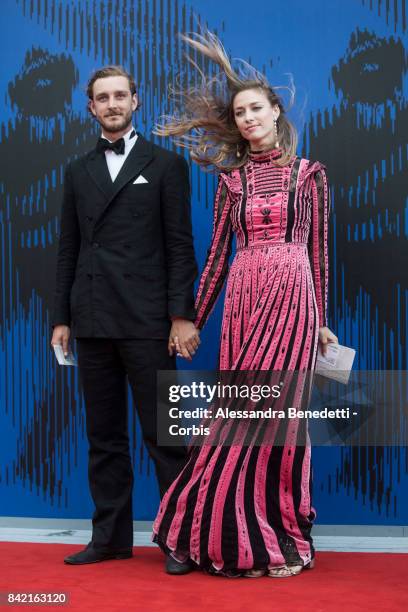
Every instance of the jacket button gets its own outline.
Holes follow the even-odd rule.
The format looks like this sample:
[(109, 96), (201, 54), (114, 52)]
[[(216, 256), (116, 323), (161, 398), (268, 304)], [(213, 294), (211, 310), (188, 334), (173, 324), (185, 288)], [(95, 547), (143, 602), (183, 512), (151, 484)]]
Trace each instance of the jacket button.
[(90, 273), (87, 273), (87, 277), (90, 279), (94, 278), (92, 277), (94, 276)]
[(93, 249), (95, 249), (99, 248), (100, 244), (96, 242), (95, 241), (92, 245)]

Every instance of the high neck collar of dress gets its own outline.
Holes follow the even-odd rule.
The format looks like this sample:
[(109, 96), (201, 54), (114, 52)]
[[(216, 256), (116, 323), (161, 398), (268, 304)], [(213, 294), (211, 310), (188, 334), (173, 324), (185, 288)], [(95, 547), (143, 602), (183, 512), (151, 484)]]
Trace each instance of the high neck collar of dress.
[(258, 162), (269, 161), (277, 159), (281, 157), (283, 153), (283, 149), (281, 147), (277, 148), (273, 148), (268, 150), (260, 151), (249, 151), (249, 158), (253, 161)]

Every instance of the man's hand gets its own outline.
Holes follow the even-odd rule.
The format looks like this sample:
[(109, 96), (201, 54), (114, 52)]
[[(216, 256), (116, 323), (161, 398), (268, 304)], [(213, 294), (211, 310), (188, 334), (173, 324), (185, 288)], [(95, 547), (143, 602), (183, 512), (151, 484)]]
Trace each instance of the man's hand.
[(319, 340), (318, 338), (319, 345), (322, 355), (325, 355), (327, 351), (327, 347), (328, 343), (334, 343), (338, 344), (338, 339), (332, 331), (327, 327), (320, 327), (319, 330)]
[(65, 357), (68, 355), (70, 348), (69, 344), (70, 330), (69, 326), (63, 325), (58, 325), (54, 327), (51, 343), (51, 345), (62, 345), (63, 352)]
[(200, 343), (199, 332), (192, 321), (180, 318), (174, 318), (171, 329), (169, 339), (168, 348), (170, 357), (176, 351), (177, 355), (181, 356), (190, 361), (198, 348)]

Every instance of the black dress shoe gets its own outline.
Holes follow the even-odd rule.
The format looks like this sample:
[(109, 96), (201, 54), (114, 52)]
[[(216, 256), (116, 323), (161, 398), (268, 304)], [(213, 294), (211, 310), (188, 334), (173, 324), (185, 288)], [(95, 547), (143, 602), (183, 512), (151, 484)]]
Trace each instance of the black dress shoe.
[(194, 570), (195, 564), (189, 559), (184, 562), (180, 562), (174, 559), (171, 555), (167, 555), (166, 559), (166, 563), (165, 565), (167, 573), (173, 575), (183, 575), (189, 573)]
[(85, 549), (79, 552), (66, 557), (63, 563), (74, 565), (79, 565), (95, 563), (115, 559), (119, 560), (124, 559), (130, 559), (133, 555), (132, 548), (112, 550), (110, 551), (102, 551), (93, 547), (92, 543), (89, 543)]

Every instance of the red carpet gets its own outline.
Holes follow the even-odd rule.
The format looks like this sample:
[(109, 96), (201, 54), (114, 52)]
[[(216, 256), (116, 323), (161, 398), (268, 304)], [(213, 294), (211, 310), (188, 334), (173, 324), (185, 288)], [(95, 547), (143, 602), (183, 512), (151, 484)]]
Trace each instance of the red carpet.
[[(0, 542), (0, 592), (12, 591), (29, 592), (68, 592), (71, 601), (64, 606), (36, 606), (36, 609), (88, 611), (97, 612), (158, 611), (175, 612), (196, 611), (217, 612), (230, 611), (261, 612), (296, 612), (302, 610), (313, 612), (340, 611), (404, 611), (408, 609), (408, 555), (400, 554), (347, 553), (318, 553), (316, 568), (296, 577), (278, 580), (264, 577), (259, 579), (230, 579), (208, 576), (198, 572), (179, 577), (169, 576), (163, 572), (163, 554), (157, 548), (134, 548), (134, 559), (107, 562), (79, 567), (63, 565), (62, 560), (66, 554), (80, 550), (84, 546)], [(15, 605), (9, 609), (23, 609), (22, 605)]]

